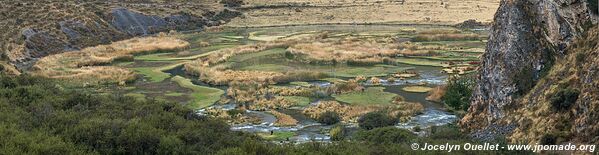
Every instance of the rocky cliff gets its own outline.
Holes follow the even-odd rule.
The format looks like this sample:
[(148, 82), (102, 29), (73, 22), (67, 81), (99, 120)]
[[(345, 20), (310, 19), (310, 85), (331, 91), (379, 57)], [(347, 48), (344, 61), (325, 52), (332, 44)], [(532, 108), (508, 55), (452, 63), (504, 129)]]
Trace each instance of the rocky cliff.
[[(471, 106), (467, 114), (460, 123), (465, 129), (472, 132), (473, 137), (489, 141), (497, 136), (511, 135), (515, 137), (526, 138), (525, 141), (533, 142), (544, 138), (541, 132), (532, 134), (534, 130), (530, 123), (538, 117), (529, 114), (541, 114), (538, 110), (544, 107), (544, 113), (549, 115), (556, 112), (546, 108), (551, 107), (548, 99), (556, 92), (545, 90), (545, 86), (551, 86), (557, 84), (546, 80), (559, 75), (552, 74), (556, 71), (555, 66), (561, 65), (575, 50), (572, 46), (575, 40), (582, 38), (596, 21), (596, 17), (587, 7), (587, 1), (575, 0), (503, 0), (495, 16), (488, 44), (482, 59), (482, 65), (479, 70), (478, 83), (473, 93)], [(522, 133), (528, 133), (527, 137), (515, 136)], [(581, 104), (596, 102), (591, 100)], [(576, 132), (583, 131), (577, 127)], [(598, 92), (590, 92), (596, 96)], [(573, 115), (579, 118), (584, 116)], [(563, 139), (574, 139), (572, 137)], [(550, 119), (554, 121), (559, 119)]]
[(0, 32), (2, 41), (0, 44), (3, 64), (9, 64), (21, 70), (25, 70), (39, 58), (52, 54), (79, 49), (100, 44), (104, 44), (123, 39), (173, 30), (195, 30), (210, 26), (219, 25), (241, 14), (226, 7), (216, 1), (200, 0), (188, 1), (165, 2), (150, 0), (106, 1), (93, 0), (79, 1), (63, 1), (59, 2), (47, 0), (18, 0), (4, 2), (0, 12)]

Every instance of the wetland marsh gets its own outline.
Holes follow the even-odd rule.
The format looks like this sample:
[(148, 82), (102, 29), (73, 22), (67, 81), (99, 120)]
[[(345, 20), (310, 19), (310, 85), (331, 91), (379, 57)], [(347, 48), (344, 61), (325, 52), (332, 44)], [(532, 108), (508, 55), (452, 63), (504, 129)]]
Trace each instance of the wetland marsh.
[[(446, 26), (424, 25), (404, 25), (400, 26), (378, 25), (315, 25), (303, 26), (256, 28), (230, 28), (214, 31), (169, 34), (165, 36), (186, 46), (150, 52), (136, 52), (127, 59), (109, 62), (107, 66), (132, 71), (134, 76), (126, 79), (135, 79), (106, 91), (118, 91), (137, 98), (176, 101), (197, 110), (200, 115), (225, 119), (235, 131), (254, 132), (268, 140), (287, 142), (330, 141), (329, 130), (335, 126), (344, 126), (350, 130), (357, 130), (357, 119), (365, 113), (384, 110), (393, 115), (400, 120), (396, 127), (409, 129), (416, 128), (427, 128), (454, 122), (458, 118), (448, 111), (444, 105), (426, 100), (429, 91), (438, 86), (444, 85), (449, 76), (464, 75), (474, 72), (478, 66), (478, 59), (486, 42), (487, 31), (462, 29)], [(341, 121), (335, 125), (320, 124), (317, 120), (322, 113), (329, 111), (337, 112)]]

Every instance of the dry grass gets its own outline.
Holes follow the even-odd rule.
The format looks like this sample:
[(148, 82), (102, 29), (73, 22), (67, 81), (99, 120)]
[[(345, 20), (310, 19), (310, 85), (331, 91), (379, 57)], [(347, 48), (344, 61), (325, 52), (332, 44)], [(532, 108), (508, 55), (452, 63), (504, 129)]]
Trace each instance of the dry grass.
[(400, 51), (384, 44), (379, 43), (353, 39), (353, 38), (348, 37), (338, 41), (322, 40), (306, 43), (302, 43), (291, 46), (288, 50), (295, 55), (304, 56), (305, 61), (323, 61), (328, 62), (335, 61), (339, 62), (358, 61), (364, 61), (361, 63), (378, 63), (383, 61), (382, 56), (392, 56), (400, 53)]
[(184, 48), (188, 46), (187, 42), (172, 37), (164, 36), (153, 37), (137, 38), (111, 43), (113, 44), (86, 48), (79, 51), (75, 51), (52, 55), (40, 59), (33, 67), (32, 71), (36, 75), (52, 78), (56, 78), (71, 79), (85, 81), (108, 81), (122, 83), (128, 80), (134, 79), (134, 75), (131, 71), (117, 67), (99, 66), (97, 65), (109, 64), (118, 60), (133, 60), (133, 55), (143, 53), (174, 50)]
[(426, 93), (432, 90), (433, 88), (422, 86), (410, 86), (402, 88), (403, 91), (415, 93)]
[(244, 54), (261, 52), (269, 49), (280, 48), (284, 48), (302, 41), (306, 41), (316, 39), (319, 35), (311, 35), (292, 39), (280, 39), (273, 41), (251, 45), (246, 45), (223, 49), (217, 51), (211, 52), (211, 54), (188, 63), (184, 65), (186, 72), (199, 76), (200, 80), (216, 85), (226, 85), (234, 81), (255, 81), (263, 83), (273, 84), (283, 82), (290, 82), (299, 79), (308, 80), (312, 79), (313, 80), (324, 78), (325, 74), (310, 72), (288, 72), (284, 73), (276, 72), (254, 71), (237, 71), (231, 70), (231, 66), (227, 66), (227, 62), (234, 56)]
[(441, 85), (434, 88), (430, 91), (429, 92), (427, 98), (426, 96), (426, 100), (436, 102), (441, 102), (441, 98), (445, 95), (446, 89), (447, 89), (445, 85)]
[[(469, 19), (473, 19), (484, 22), (491, 22), (496, 11), (499, 5), (499, 0), (446, 0), (442, 1), (432, 0), (411, 0), (407, 1), (385, 0), (337, 1), (339, 0), (247, 0), (243, 6), (244, 18), (235, 18), (227, 25), (240, 27), (247, 26), (297, 25), (316, 24), (328, 24), (345, 23), (349, 24), (388, 23), (410, 23), (433, 24), (456, 24)], [(285, 6), (283, 7), (271, 7), (273, 6)]]
[(359, 117), (369, 112), (375, 111), (379, 109), (380, 109), (380, 107), (372, 106), (353, 106), (343, 105), (336, 101), (322, 101), (316, 106), (312, 106), (307, 108), (302, 112), (306, 115), (310, 117), (315, 119), (319, 117), (323, 112), (330, 111), (335, 112), (341, 116), (342, 121), (347, 122), (356, 122), (358, 118)]
[(424, 107), (422, 104), (413, 102), (406, 102), (400, 97), (396, 97), (394, 101), (393, 102), (396, 106), (392, 108), (388, 108), (389, 110), (388, 112), (390, 116), (400, 117), (401, 122), (402, 121), (408, 121), (411, 117), (421, 113), (424, 111)]
[(13, 66), (7, 63), (8, 62), (0, 61), (0, 73), (4, 73), (10, 75), (19, 75), (21, 74), (19, 70), (18, 70)]
[(270, 110), (269, 113), (273, 114), (277, 119), (275, 123), (276, 126), (293, 126), (297, 125), (298, 121), (292, 117), (286, 114), (284, 114), (274, 110)]

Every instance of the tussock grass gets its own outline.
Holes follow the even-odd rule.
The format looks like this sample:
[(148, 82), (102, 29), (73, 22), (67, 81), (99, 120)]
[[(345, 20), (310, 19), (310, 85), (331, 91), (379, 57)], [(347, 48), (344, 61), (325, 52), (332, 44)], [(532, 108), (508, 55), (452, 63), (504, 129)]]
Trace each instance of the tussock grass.
[(176, 50), (187, 47), (189, 43), (172, 37), (164, 36), (158, 36), (156, 37), (137, 38), (111, 43), (113, 44), (86, 48), (79, 51), (69, 52), (48, 56), (41, 59), (33, 66), (33, 72), (36, 75), (52, 78), (64, 78), (82, 81), (108, 81), (122, 83), (134, 79), (134, 74), (129, 70), (116, 67), (98, 66), (111, 63), (118, 60), (133, 60), (133, 55), (145, 53)]
[(315, 119), (319, 118), (322, 113), (329, 111), (334, 112), (340, 115), (342, 121), (347, 122), (356, 122), (358, 118), (359, 117), (369, 112), (376, 111), (381, 108), (380, 107), (370, 106), (352, 106), (340, 104), (339, 102), (335, 101), (320, 101), (319, 105), (309, 107), (303, 110), (303, 113), (309, 117)]
[(415, 93), (426, 93), (432, 90), (433, 88), (422, 86), (410, 86), (402, 88), (403, 91)]
[(269, 113), (273, 114), (277, 119), (275, 123), (276, 126), (293, 126), (297, 125), (298, 121), (292, 117), (288, 115), (274, 110), (270, 110)]
[(317, 41), (309, 43), (302, 43), (291, 46), (288, 50), (295, 55), (303, 56), (304, 61), (327, 62), (339, 62), (358, 61), (362, 61), (362, 63), (378, 63), (382, 62), (382, 56), (394, 56), (395, 54), (399, 54), (400, 51), (384, 45), (379, 43), (373, 42), (361, 41), (354, 38), (346, 38), (335, 42), (319, 42)]
[(434, 88), (430, 91), (429, 92), (427, 98), (426, 96), (426, 100), (437, 102), (441, 102), (442, 101), (442, 97), (445, 95), (446, 89), (447, 89), (445, 85), (441, 85)]

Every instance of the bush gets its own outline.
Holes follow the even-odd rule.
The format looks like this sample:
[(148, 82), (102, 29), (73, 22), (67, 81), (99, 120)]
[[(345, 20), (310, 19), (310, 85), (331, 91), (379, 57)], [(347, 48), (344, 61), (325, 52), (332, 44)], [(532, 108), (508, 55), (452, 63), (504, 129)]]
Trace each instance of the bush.
[(359, 131), (354, 135), (357, 141), (358, 140), (365, 141), (379, 144), (384, 143), (404, 143), (409, 142), (417, 138), (414, 134), (407, 130), (394, 127), (385, 127), (383, 128), (379, 128), (371, 130), (363, 130)]
[(558, 137), (553, 134), (546, 134), (542, 136), (540, 140), (540, 144), (543, 145), (555, 145), (557, 141), (557, 139)]
[(535, 83), (533, 82), (534, 80), (534, 71), (531, 69), (529, 69), (533, 67), (523, 67), (520, 71), (516, 73), (513, 79), (514, 79), (514, 84), (515, 82), (517, 91), (516, 89), (518, 95), (522, 95), (526, 94), (529, 90), (533, 88)]
[(340, 116), (335, 112), (329, 111), (325, 111), (327, 112), (324, 112), (319, 116), (317, 120), (318, 122), (326, 125), (330, 125), (338, 123), (340, 120)]
[(335, 141), (339, 141), (344, 140), (345, 136), (345, 128), (342, 126), (337, 126), (333, 128), (329, 131), (331, 139), (331, 140)]
[(429, 137), (429, 138), (439, 140), (455, 140), (467, 138), (467, 136), (463, 134), (457, 126), (453, 125), (449, 124), (451, 125), (437, 126), (435, 126), (431, 127), (431, 134)]
[(576, 89), (568, 88), (567, 89), (563, 89), (558, 91), (555, 95), (553, 95), (550, 99), (551, 104), (554, 110), (559, 111), (565, 111), (569, 109), (577, 100), (580, 93), (580, 91)]
[(469, 108), (470, 104), (470, 99), (472, 95), (472, 90), (474, 85), (474, 81), (472, 77), (450, 77), (448, 81), (447, 87), (446, 90), (445, 95), (441, 98), (444, 103), (453, 108), (456, 110), (466, 110)]
[(371, 112), (364, 115), (358, 119), (359, 127), (363, 129), (370, 130), (377, 128), (383, 127), (390, 126), (394, 125), (397, 121), (396, 120), (385, 113), (381, 111), (377, 111), (379, 112)]

